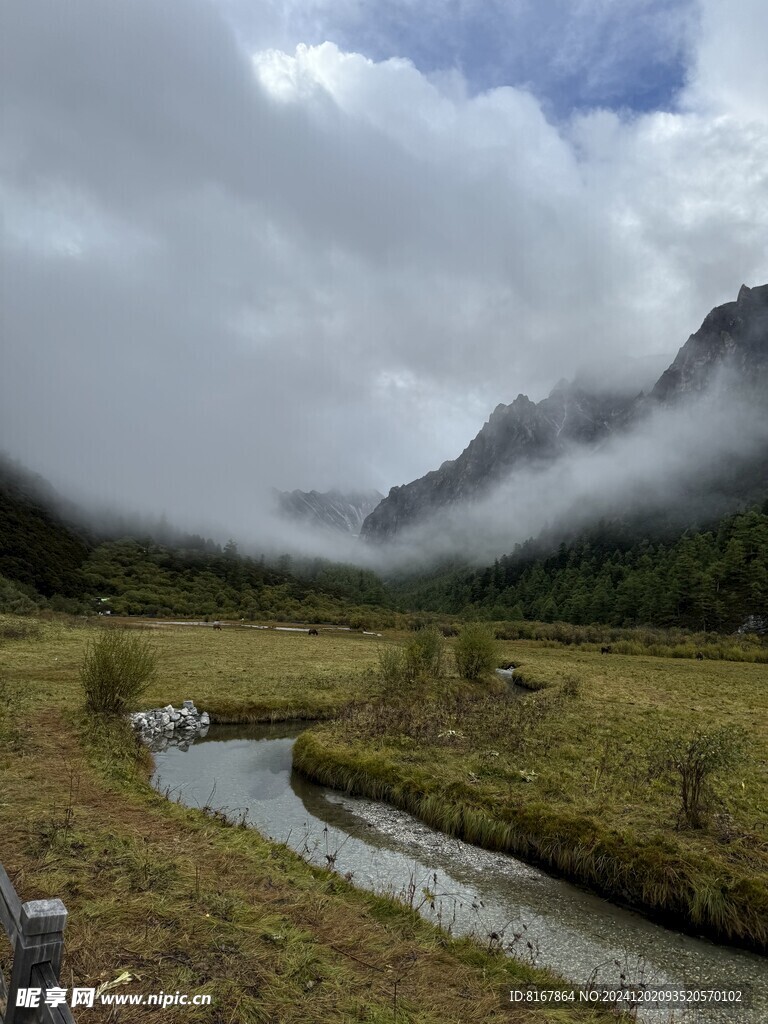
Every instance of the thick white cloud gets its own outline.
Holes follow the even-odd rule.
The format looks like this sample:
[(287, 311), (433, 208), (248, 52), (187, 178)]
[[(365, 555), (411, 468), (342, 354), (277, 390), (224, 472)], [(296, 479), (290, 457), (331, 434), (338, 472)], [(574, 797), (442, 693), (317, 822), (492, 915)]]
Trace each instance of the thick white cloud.
[[(271, 487), (388, 486), (407, 481), (459, 453), (496, 404), (525, 391), (538, 398), (561, 377), (679, 346), (713, 305), (734, 297), (739, 285), (768, 281), (768, 144), (752, 98), (765, 74), (717, 57), (723, 21), (715, 4), (703, 9), (691, 80), (679, 111), (630, 117), (599, 110), (553, 125), (531, 93), (507, 87), (472, 96), (458, 73), (430, 78), (402, 58), (378, 63), (330, 44), (246, 53), (217, 5), (198, 0), (71, 0), (7, 0), (0, 25), (0, 113), (4, 130), (0, 177), (5, 217), (2, 244), (3, 373), (0, 379), (2, 446), (56, 479), (123, 503), (218, 522), (247, 535)], [(733, 18), (727, 52), (756, 36), (747, 19)]]
[(761, 0), (736, 0), (732, 4), (721, 0), (700, 0), (700, 16), (688, 93), (689, 103), (710, 112), (733, 115), (740, 122), (752, 121), (764, 124), (768, 118), (768, 63), (765, 58), (765, 40), (768, 36), (768, 6)]

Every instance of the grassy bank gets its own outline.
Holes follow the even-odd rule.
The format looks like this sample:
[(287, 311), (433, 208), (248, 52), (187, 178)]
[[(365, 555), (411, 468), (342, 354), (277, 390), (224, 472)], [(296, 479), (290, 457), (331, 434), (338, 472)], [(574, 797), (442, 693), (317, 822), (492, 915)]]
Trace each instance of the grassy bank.
[[(377, 638), (354, 632), (325, 633), (320, 637), (309, 637), (305, 634), (229, 627), (219, 631), (204, 627), (147, 625), (132, 623), (151, 641), (159, 660), (158, 678), (141, 700), (144, 707), (181, 703), (185, 698), (193, 698), (220, 722), (253, 722), (284, 718), (328, 718), (363, 692), (373, 678), (377, 657)], [(0, 617), (0, 653), (7, 668), (23, 681), (31, 708), (54, 704), (72, 707), (82, 701), (78, 674), (87, 643), (104, 620), (73, 620), (72, 624)]]
[(625, 628), (596, 624), (582, 626), (561, 622), (546, 623), (527, 621), (492, 623), (498, 639), (516, 641), (537, 640), (552, 646), (563, 645), (586, 651), (598, 651), (602, 645), (611, 645), (613, 653), (629, 655), (643, 655), (667, 658), (683, 658), (761, 663), (768, 663), (768, 644), (765, 638), (750, 634), (724, 634), (701, 632), (694, 632), (673, 628), (636, 627)]
[[(519, 673), (535, 693), (511, 699), (477, 683), (457, 693), (455, 681), (441, 681), (399, 700), (364, 702), (347, 710), (340, 722), (320, 725), (299, 738), (294, 750), (295, 767), (319, 782), (394, 803), (437, 828), (489, 848), (511, 852), (552, 869), (611, 898), (700, 933), (762, 951), (768, 947), (768, 671), (762, 665), (668, 660), (546, 648), (530, 642), (504, 645), (503, 658), (519, 665)], [(748, 756), (739, 767), (715, 780), (705, 827), (693, 829), (681, 821), (679, 784), (653, 769), (658, 746), (674, 737), (719, 726), (745, 730)]]
[[(449, 939), (401, 904), (357, 890), (333, 873), (312, 868), (286, 848), (267, 842), (254, 832), (166, 801), (149, 786), (150, 759), (122, 723), (103, 723), (81, 712), (78, 673), (91, 628), (2, 619), (0, 629), (0, 857), (23, 900), (61, 896), (69, 911), (62, 985), (98, 986), (128, 972), (132, 980), (115, 991), (211, 993), (213, 1006), (184, 1009), (185, 1019), (226, 1024), (365, 1022), (398, 1024), (599, 1021), (598, 1012), (542, 1008), (534, 1013), (506, 1009), (499, 992), (531, 980), (552, 983), (552, 976), (467, 942)], [(220, 632), (179, 628), (153, 632), (160, 658), (160, 676), (142, 706), (192, 699), (215, 714), (243, 720), (289, 716), (295, 710), (322, 715), (360, 695), (377, 653), (369, 638), (353, 636), (309, 638), (305, 635)], [(146, 1009), (127, 1007), (88, 1010), (89, 1021), (145, 1021)], [(151, 1013), (159, 1024), (180, 1018), (173, 1007)], [(0, 967), (7, 971), (10, 950), (0, 938)]]

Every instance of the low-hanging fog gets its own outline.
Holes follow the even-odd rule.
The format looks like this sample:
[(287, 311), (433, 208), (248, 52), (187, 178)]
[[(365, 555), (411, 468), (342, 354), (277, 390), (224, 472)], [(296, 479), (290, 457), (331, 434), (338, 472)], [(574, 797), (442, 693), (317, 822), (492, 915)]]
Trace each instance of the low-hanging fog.
[[(6, 0), (0, 11), (0, 447), (85, 505), (154, 517), (249, 546), (362, 558), (357, 544), (297, 530), (272, 515), (272, 489), (390, 489), (457, 457), (496, 406), (523, 392), (538, 401), (559, 379), (643, 381), (659, 372), (711, 308), (768, 279), (768, 74), (760, 40), (768, 35), (768, 6), (757, 0), (726, 6), (718, 0), (631, 0), (618, 12), (597, 0), (555, 5), (549, 18), (535, 5), (517, 5), (514, 19), (499, 5), (402, 4), (386, 26), (376, 4), (304, 5), (228, 0)], [(625, 439), (512, 483), (464, 520), (431, 531), (430, 552), (470, 537), (477, 558), (499, 553), (574, 509), (600, 511), (620, 496), (675, 495), (687, 476), (756, 439), (762, 428), (731, 413), (663, 413)], [(515, 45), (480, 51), (506, 32)]]
[(395, 544), (380, 553), (381, 565), (414, 570), (460, 553), (466, 560), (482, 564), (545, 532), (554, 542), (599, 519), (618, 516), (623, 522), (659, 511), (685, 525), (706, 522), (711, 515), (735, 510), (735, 502), (727, 489), (731, 471), (746, 470), (768, 451), (768, 414), (762, 394), (751, 392), (747, 397), (717, 383), (711, 391), (671, 407), (658, 407), (642, 416), (634, 427), (593, 448), (577, 446), (554, 462), (520, 467), (481, 498), (462, 506), (444, 510), (440, 515), (399, 535)]

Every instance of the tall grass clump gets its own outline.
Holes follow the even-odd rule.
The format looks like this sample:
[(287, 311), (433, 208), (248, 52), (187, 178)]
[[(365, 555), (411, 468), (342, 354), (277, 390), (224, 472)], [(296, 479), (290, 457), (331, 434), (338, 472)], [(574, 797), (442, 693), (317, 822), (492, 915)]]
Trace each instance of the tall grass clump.
[(387, 646), (379, 651), (378, 673), (385, 696), (396, 696), (412, 690), (417, 684), (424, 684), (443, 677), (445, 669), (444, 636), (438, 627), (421, 627), (400, 646)]
[(115, 715), (125, 713), (138, 699), (155, 679), (157, 672), (157, 656), (152, 646), (139, 632), (127, 629), (107, 628), (98, 633), (88, 646), (81, 669), (80, 678), (85, 697), (86, 708), (92, 712)]
[(0, 641), (5, 640), (17, 640), (40, 639), (43, 635), (43, 630), (39, 622), (35, 620), (16, 618), (10, 618), (8, 619), (0, 619)]
[(406, 664), (404, 651), (401, 647), (387, 646), (379, 650), (378, 659), (378, 673), (385, 695), (391, 695), (402, 689), (406, 682)]
[(498, 645), (493, 632), (489, 626), (484, 623), (477, 622), (465, 625), (454, 644), (454, 655), (459, 676), (467, 680), (474, 681), (490, 673), (495, 668), (498, 658)]

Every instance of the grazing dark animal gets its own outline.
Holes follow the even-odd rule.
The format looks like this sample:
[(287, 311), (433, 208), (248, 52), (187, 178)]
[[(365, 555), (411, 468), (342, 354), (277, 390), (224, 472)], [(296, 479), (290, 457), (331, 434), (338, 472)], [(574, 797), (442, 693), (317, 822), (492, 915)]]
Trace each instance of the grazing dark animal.
[(318, 630), (314, 628), (310, 628), (308, 631), (308, 635), (311, 636), (318, 636), (319, 634)]
[(612, 649), (610, 645), (606, 645), (601, 647), (601, 654), (610, 654), (612, 653)]
[(219, 621), (215, 621), (213, 624), (213, 629), (216, 630), (220, 630), (222, 629), (222, 625)]
[(702, 652), (696, 652), (695, 656), (696, 660), (700, 661), (704, 660), (704, 656)]

